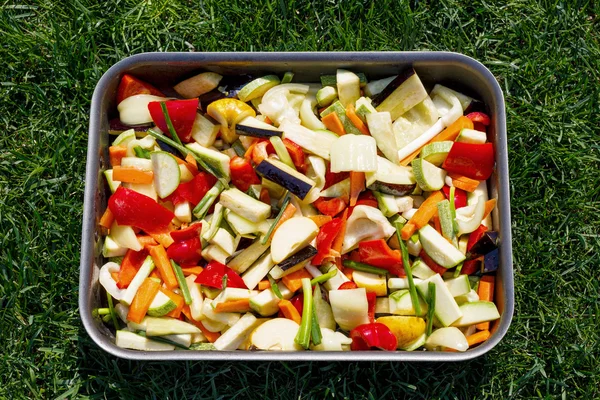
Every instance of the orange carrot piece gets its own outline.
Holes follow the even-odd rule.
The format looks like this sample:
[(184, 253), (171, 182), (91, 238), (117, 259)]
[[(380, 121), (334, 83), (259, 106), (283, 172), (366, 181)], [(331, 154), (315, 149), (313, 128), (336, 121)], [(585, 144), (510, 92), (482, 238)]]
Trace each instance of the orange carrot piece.
[(341, 272), (351, 281), (353, 281), (353, 274), (354, 270), (350, 268), (347, 268), (342, 266)]
[(101, 218), (99, 222), (100, 226), (110, 229), (111, 226), (114, 221), (114, 216), (108, 207), (107, 207)]
[(155, 233), (149, 234), (153, 239), (165, 248), (167, 248), (174, 243), (174, 241), (169, 232), (161, 232), (159, 233)]
[(109, 153), (110, 163), (113, 168), (116, 166), (120, 166), (122, 158), (126, 157), (127, 149), (127, 147), (123, 146), (110, 146), (109, 149)]
[(194, 266), (196, 267), (183, 267), (181, 268), (183, 272), (184, 276), (195, 275), (199, 275), (203, 270), (203, 268), (199, 266)]
[[(495, 281), (495, 277), (492, 275), (484, 275), (481, 279), (479, 283), (478, 290), (479, 299), (482, 301), (493, 301), (494, 297)], [(482, 322), (484, 323), (477, 324), (476, 327), (479, 330), (489, 330), (490, 326), (490, 322)]]
[(313, 216), (309, 216), (310, 219), (313, 220), (318, 227), (320, 227), (329, 222), (332, 220), (332, 217), (327, 215), (317, 215)]
[(275, 226), (269, 238), (270, 241), (273, 237), (273, 236), (279, 227), (286, 221), (292, 218), (296, 212), (296, 208), (293, 204), (289, 203), (288, 204), (282, 214), (281, 217)]
[(360, 172), (350, 171), (350, 206), (355, 206), (358, 198), (361, 192), (365, 190), (365, 172)]
[(324, 125), (331, 131), (341, 136), (342, 135), (346, 134), (345, 129), (340, 119), (336, 113), (333, 112), (321, 118)]
[(255, 139), (250, 146), (249, 146), (244, 155), (244, 159), (248, 160), (246, 161), (251, 161), (254, 148), (259, 141), (258, 139)]
[(144, 248), (154, 245), (158, 244), (157, 243), (151, 236), (145, 235), (138, 235), (136, 236), (139, 242)]
[(176, 308), (165, 316), (175, 318), (180, 318), (180, 315), (185, 305), (185, 301), (183, 297), (168, 289), (160, 287), (160, 291), (167, 296), (176, 303)]
[(268, 289), (271, 287), (270, 281), (268, 280), (263, 280), (259, 282), (258, 286), (258, 290), (260, 291)]
[(294, 306), (289, 300), (281, 299), (278, 304), (278, 306), (281, 311), (285, 317), (285, 318), (290, 319), (299, 324), (301, 323), (301, 317), (298, 311)]
[(272, 120), (268, 117), (265, 117), (264, 122), (270, 125), (274, 125), (273, 124)]
[(149, 247), (149, 252), (153, 259), (155, 264), (161, 275), (164, 281), (167, 288), (172, 289), (178, 287), (178, 282), (175, 275), (166, 251), (164, 247), (160, 244), (158, 245)]
[(127, 318), (128, 320), (136, 323), (140, 323), (146, 314), (154, 298), (158, 292), (160, 287), (160, 283), (150, 278), (146, 278), (136, 293), (130, 306)]
[(469, 346), (470, 347), (483, 342), (487, 340), (490, 336), (490, 331), (488, 330), (483, 330), (469, 336), (466, 338)]
[(158, 270), (156, 269), (152, 269), (154, 270), (150, 273), (149, 277), (152, 278), (158, 279), (162, 281), (162, 278)]
[(348, 216), (348, 208), (346, 208), (341, 218), (342, 218), (342, 222), (340, 230), (338, 234), (334, 240), (332, 246), (332, 250), (336, 251), (339, 255), (341, 252), (343, 244), (344, 237), (346, 232), (346, 228)]
[(452, 178), (453, 186), (468, 192), (473, 192), (479, 185), (481, 181), (469, 178), (460, 174), (448, 173), (448, 177)]
[(401, 231), (402, 240), (407, 240), (419, 229), (426, 225), (429, 221), (437, 212), (437, 204), (446, 198), (441, 191), (435, 191), (424, 201), (413, 216), (404, 226)]
[(350, 120), (355, 127), (362, 133), (366, 135), (371, 135), (367, 126), (360, 118), (356, 113), (355, 106), (351, 104), (346, 107), (346, 115)]
[[(462, 116), (453, 123), (432, 139), (425, 144), (441, 141), (453, 141), (457, 138), (459, 134), (462, 129), (473, 129), (473, 123), (468, 117)], [(402, 160), (401, 160), (400, 164), (405, 166), (409, 164), (420, 152), (423, 146), (414, 152)]]
[(307, 278), (312, 279), (312, 277), (305, 268), (301, 269), (283, 277), (281, 279), (284, 284), (291, 292), (295, 292), (302, 287), (302, 282), (301, 282), (303, 278)]
[(114, 166), (113, 169), (113, 179), (117, 181), (125, 182), (130, 183), (149, 184), (153, 182), (153, 172), (141, 170), (133, 167), (128, 167)]
[(232, 300), (216, 304), (214, 311), (217, 313), (226, 312), (246, 312), (250, 311), (249, 299), (240, 299), (236, 300)]
[(494, 197), (494, 199), (491, 199), (485, 202), (485, 209), (483, 219), (487, 218), (487, 217), (492, 211), (495, 208), (497, 201)]
[(186, 166), (195, 177), (199, 172), (196, 160), (195, 159), (189, 152), (185, 159), (186, 165)]
[(433, 217), (434, 227), (438, 233), (442, 234), (441, 227), (441, 225), (440, 220), (438, 216), (434, 215)]
[(119, 272), (112, 272), (111, 275), (112, 279), (116, 282), (120, 281), (119, 280)]

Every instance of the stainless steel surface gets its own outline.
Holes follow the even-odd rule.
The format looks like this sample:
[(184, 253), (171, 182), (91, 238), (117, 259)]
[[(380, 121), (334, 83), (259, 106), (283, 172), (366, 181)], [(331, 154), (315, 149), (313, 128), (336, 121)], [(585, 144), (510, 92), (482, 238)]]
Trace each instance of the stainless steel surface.
[[(79, 305), (82, 321), (88, 333), (98, 346), (113, 355), (127, 359), (146, 360), (235, 360), (336, 361), (461, 361), (481, 356), (497, 345), (509, 328), (514, 310), (514, 284), (512, 262), (511, 227), (505, 110), (504, 99), (500, 87), (491, 72), (480, 63), (469, 57), (456, 53), (436, 52), (357, 52), (301, 53), (146, 53), (130, 57), (117, 63), (106, 72), (96, 86), (91, 104), (83, 220), (79, 294)], [(500, 262), (495, 295), (502, 318), (494, 324), (490, 339), (475, 349), (462, 353), (432, 352), (387, 352), (377, 351), (355, 352), (231, 352), (197, 351), (145, 352), (117, 348), (114, 343), (114, 336), (102, 323), (92, 317), (91, 311), (100, 305), (100, 288), (97, 279), (99, 268), (103, 263), (98, 221), (106, 205), (109, 190), (102, 178), (102, 171), (108, 167), (108, 119), (116, 114), (116, 90), (122, 73), (129, 72), (163, 88), (171, 86), (181, 78), (196, 71), (207, 70), (228, 74), (294, 71), (294, 81), (318, 82), (320, 74), (335, 73), (336, 68), (345, 68), (364, 72), (371, 79), (389, 76), (412, 64), (425, 84), (430, 86), (439, 82), (483, 100), (492, 116), (492, 123), (489, 130), (496, 152), (496, 170), (490, 181), (490, 196), (497, 198), (498, 202), (492, 216), (495, 229), (499, 231), (500, 245)]]

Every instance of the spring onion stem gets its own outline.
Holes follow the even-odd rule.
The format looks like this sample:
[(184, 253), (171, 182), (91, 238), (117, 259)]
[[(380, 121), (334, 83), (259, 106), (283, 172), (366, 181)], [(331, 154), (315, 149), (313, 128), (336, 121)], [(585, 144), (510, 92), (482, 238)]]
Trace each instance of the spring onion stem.
[(413, 307), (417, 316), (421, 314), (421, 309), (419, 300), (413, 278), (412, 274), (412, 270), (409, 262), (408, 251), (405, 242), (401, 239), (401, 232), (402, 227), (400, 223), (396, 223), (396, 232), (399, 244), (401, 249), (403, 266), (407, 276), (409, 286), (410, 296), (412, 301)]
[(388, 271), (384, 269), (380, 268), (367, 264), (350, 260), (343, 261), (343, 266), (359, 271), (381, 275), (386, 275)]

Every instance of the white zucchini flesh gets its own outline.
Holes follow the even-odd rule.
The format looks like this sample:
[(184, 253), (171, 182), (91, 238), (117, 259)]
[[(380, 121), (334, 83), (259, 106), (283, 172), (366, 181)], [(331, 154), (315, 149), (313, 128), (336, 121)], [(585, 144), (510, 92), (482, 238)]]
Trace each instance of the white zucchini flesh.
[(179, 165), (174, 156), (169, 153), (160, 151), (162, 152), (153, 152), (151, 155), (151, 162), (153, 174), (154, 185), (158, 195), (161, 198), (165, 198), (174, 192), (179, 185), (181, 176)]
[(250, 340), (252, 344), (259, 349), (263, 350), (298, 351), (304, 350), (301, 346), (295, 343), (295, 338), (299, 329), (299, 325), (295, 322), (289, 319), (283, 318), (274, 318), (265, 322), (252, 331)]
[(132, 227), (125, 225), (118, 225), (116, 221), (114, 221), (110, 229), (110, 235), (117, 244), (122, 247), (128, 248), (134, 251), (142, 251), (142, 246), (139, 242)]
[(157, 318), (151, 317), (145, 317), (142, 322), (145, 327), (146, 334), (149, 336), (160, 336), (180, 334), (192, 334), (201, 332), (201, 330), (194, 325), (177, 319), (164, 317)]
[(422, 299), (429, 299), (429, 290), (428, 286), (430, 282), (434, 283), (436, 288), (435, 311), (435, 315), (442, 325), (449, 326), (463, 316), (462, 312), (446, 286), (440, 275), (436, 274), (430, 278), (415, 285)]
[(242, 279), (246, 285), (250, 289), (254, 289), (262, 279), (264, 279), (275, 264), (272, 259), (271, 254), (267, 253), (255, 263), (247, 270), (246, 270), (242, 276)]
[(274, 233), (271, 244), (271, 256), (274, 263), (279, 263), (308, 245), (316, 236), (319, 230), (318, 226), (309, 217), (295, 217), (284, 222)]
[(321, 328), (322, 337), (321, 344), (317, 345), (312, 345), (310, 350), (317, 351), (346, 351), (350, 350), (350, 346), (353, 340), (342, 333), (334, 331), (328, 328)]
[(363, 288), (340, 290), (331, 290), (329, 293), (329, 298), (335, 321), (344, 331), (350, 331), (359, 325), (369, 323), (368, 310), (368, 303), (366, 295), (366, 290)]
[(177, 219), (182, 222), (189, 223), (192, 221), (192, 210), (189, 202), (185, 201), (187, 202), (180, 203), (174, 206), (174, 210), (173, 211)]
[(205, 298), (203, 302), (203, 306), (202, 310), (204, 315), (204, 320), (208, 319), (212, 321), (218, 322), (228, 326), (232, 326), (238, 321), (240, 317), (240, 313), (226, 312), (222, 312), (218, 313), (214, 311), (214, 308), (212, 304), (214, 300), (212, 300)]
[(215, 141), (220, 128), (220, 124), (215, 124), (207, 118), (201, 114), (197, 112), (192, 128), (191, 135), (194, 140), (199, 144), (204, 147), (209, 147), (213, 145)]
[(126, 125), (139, 125), (153, 122), (152, 118), (148, 109), (148, 103), (156, 101), (163, 102), (169, 99), (152, 95), (142, 94), (130, 96), (118, 104), (117, 108), (119, 112), (119, 118), (122, 123)]
[(142, 284), (145, 279), (150, 275), (155, 266), (154, 262), (151, 256), (148, 256), (145, 260), (140, 268), (127, 288), (123, 296), (120, 300), (122, 302), (126, 305), (130, 305), (137, 291)]
[(467, 350), (469, 346), (465, 336), (457, 327), (446, 327), (437, 329), (426, 339), (425, 347), (431, 350), (437, 348), (450, 348), (462, 352)]
[(341, 69), (336, 70), (336, 82), (338, 97), (343, 106), (346, 107), (349, 105), (353, 105), (360, 97), (360, 79), (357, 75), (350, 71)]
[(244, 340), (246, 335), (256, 322), (256, 318), (252, 313), (247, 313), (242, 317), (213, 343), (216, 349), (221, 351), (230, 350), (235, 350), (239, 346), (240, 342)]
[(204, 72), (187, 79), (174, 86), (174, 90), (184, 98), (189, 99), (194, 98), (209, 92), (217, 87), (223, 76), (217, 73), (208, 71), (210, 72)]
[(309, 153), (313, 154), (328, 160), (330, 159), (330, 152), (333, 145), (338, 137), (335, 133), (328, 131), (323, 128), (310, 128), (288, 120), (283, 120), (279, 128), (283, 131), (283, 137), (292, 141)]
[(398, 158), (398, 150), (392, 127), (392, 120), (389, 112), (377, 112), (375, 113), (370, 113), (366, 115), (367, 124), (372, 137), (374, 137), (377, 143), (377, 146), (382, 153), (393, 163), (398, 164), (400, 160)]
[(175, 349), (175, 346), (170, 344), (154, 341), (146, 337), (124, 330), (118, 330), (116, 333), (116, 338), (115, 343), (118, 347), (136, 350), (147, 351), (171, 351)]
[(203, 296), (201, 291), (200, 284), (195, 283), (197, 276), (193, 274), (186, 277), (186, 282), (189, 290), (192, 301), (189, 306), (192, 319), (198, 321), (203, 318)]
[(423, 146), (441, 132), (445, 128), (444, 121), (440, 119), (426, 131), (398, 151), (398, 156), (399, 160), (402, 160)]

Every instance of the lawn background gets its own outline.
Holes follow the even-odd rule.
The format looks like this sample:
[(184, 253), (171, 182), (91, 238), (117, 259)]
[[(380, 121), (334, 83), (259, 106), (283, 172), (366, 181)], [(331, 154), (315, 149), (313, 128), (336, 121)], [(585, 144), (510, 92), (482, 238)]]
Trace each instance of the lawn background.
[[(23, 2), (4, 0), (0, 13), (0, 308), (0, 398), (192, 398), (405, 398), (600, 398), (599, 304), (600, 162), (600, 83), (599, 6), (593, 3), (522, 0), (496, 1), (272, 1), (128, 0), (97, 2), (86, 0)], [(515, 264), (516, 312), (510, 332), (491, 353), (474, 361), (452, 364), (360, 363), (175, 363), (129, 362), (109, 356), (93, 344), (82, 327), (77, 310), (79, 257), (89, 105), (93, 89), (104, 71), (124, 57), (146, 51), (243, 51), (450, 50), (476, 57), (491, 70), (506, 93)]]

